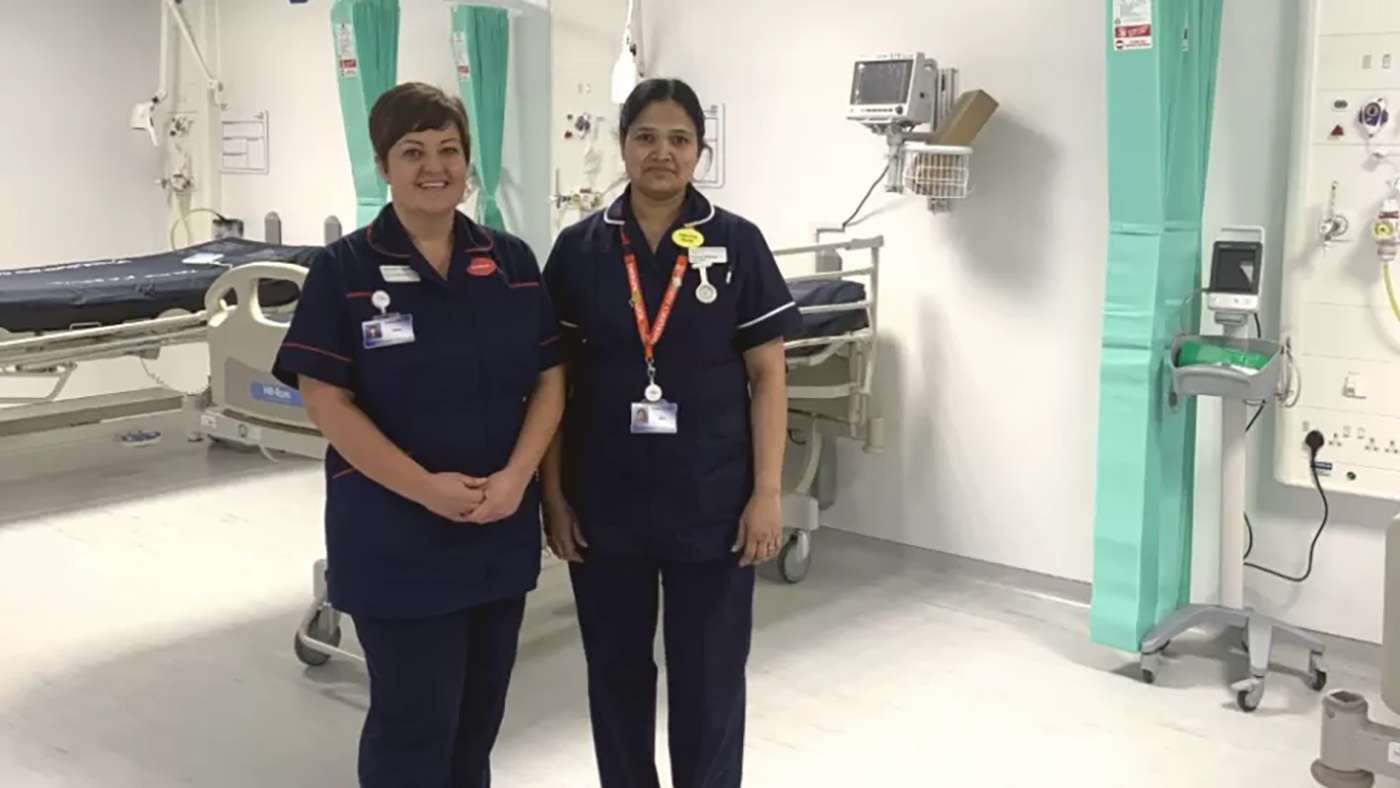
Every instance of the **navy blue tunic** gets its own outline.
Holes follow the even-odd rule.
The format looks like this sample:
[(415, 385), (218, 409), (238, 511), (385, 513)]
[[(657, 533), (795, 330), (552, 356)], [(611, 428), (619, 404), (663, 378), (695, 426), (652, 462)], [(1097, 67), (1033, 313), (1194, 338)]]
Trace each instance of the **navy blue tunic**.
[(643, 348), (631, 304), (619, 232), (625, 228), (636, 256), (648, 317), (654, 321), (680, 250), (667, 232), (654, 254), (630, 210), (630, 191), (607, 209), (563, 231), (545, 267), (545, 280), (563, 329), (565, 353), (571, 362), (565, 422), (564, 486), (592, 551), (682, 561), (716, 560), (730, 554), (741, 515), (753, 489), (753, 454), (745, 351), (797, 331), (802, 321), (769, 247), (755, 224), (717, 208), (691, 187), (675, 228), (692, 227), (704, 236), (702, 247), (726, 249), (728, 262), (708, 268), (709, 282), (719, 290), (716, 302), (705, 305), (696, 297), (701, 275), (693, 265), (687, 271), (667, 328), (656, 349), (657, 380), (667, 401), (678, 405), (678, 435), (631, 434), (630, 404), (641, 401), (648, 381)]
[[(436, 272), (415, 249), (390, 205), (371, 225), (328, 246), (312, 264), (295, 315), (274, 366), (274, 375), (289, 386), (302, 374), (351, 391), (356, 403), (390, 440), (430, 472), (458, 472), (482, 478), (505, 468), (523, 424), (527, 401), (540, 372), (560, 363), (559, 332), (534, 254), (523, 241), (507, 233), (485, 230), (458, 213), (455, 229), (455, 246), (446, 278)], [(528, 592), (537, 580), (541, 550), (537, 483), (531, 482), (520, 509), (509, 519), (485, 526), (453, 523), (386, 489), (357, 472), (332, 447), (327, 454), (326, 533), (331, 604), (350, 614), (389, 618), (439, 615)], [(380, 314), (370, 300), (377, 290), (390, 295), (388, 312), (412, 316), (414, 343), (365, 349), (362, 324)]]

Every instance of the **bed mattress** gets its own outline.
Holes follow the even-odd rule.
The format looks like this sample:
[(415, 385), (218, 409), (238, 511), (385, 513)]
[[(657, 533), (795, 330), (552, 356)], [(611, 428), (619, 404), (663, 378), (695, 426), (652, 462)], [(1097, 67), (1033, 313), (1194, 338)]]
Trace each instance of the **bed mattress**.
[[(843, 279), (839, 280), (813, 280), (790, 283), (789, 288), (799, 307), (822, 306), (862, 302), (866, 296), (866, 288), (861, 282)], [(848, 311), (803, 315), (803, 328), (801, 336), (787, 338), (791, 340), (836, 336), (869, 327), (866, 309), (857, 309)]]
[[(81, 324), (111, 325), (138, 319), (153, 318), (170, 309), (202, 310), (206, 291), (227, 268), (254, 262), (285, 262), (307, 266), (321, 247), (272, 245), (239, 238), (226, 238), (159, 254), (136, 257), (75, 262), (0, 270), (0, 328), (13, 333), (59, 331)], [(266, 282), (259, 293), (262, 304), (273, 306), (289, 303), (296, 298), (296, 287), (288, 282)], [(218, 263), (200, 263), (215, 256)]]

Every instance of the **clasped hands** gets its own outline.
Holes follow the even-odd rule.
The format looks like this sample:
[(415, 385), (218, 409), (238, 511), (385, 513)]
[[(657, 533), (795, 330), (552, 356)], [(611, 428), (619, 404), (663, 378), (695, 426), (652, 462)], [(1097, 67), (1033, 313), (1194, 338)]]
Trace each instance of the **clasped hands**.
[(434, 473), (427, 478), (417, 499), (419, 503), (437, 515), (456, 523), (487, 524), (502, 520), (514, 514), (520, 507), (531, 474), (508, 467), (488, 477), (480, 478), (453, 472)]

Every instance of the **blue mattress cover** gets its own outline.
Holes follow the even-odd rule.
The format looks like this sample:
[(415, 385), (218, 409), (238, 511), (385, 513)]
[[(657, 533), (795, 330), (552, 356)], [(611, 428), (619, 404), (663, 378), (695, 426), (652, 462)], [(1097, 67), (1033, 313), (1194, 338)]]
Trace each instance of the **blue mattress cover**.
[[(819, 306), (861, 302), (866, 298), (866, 289), (863, 283), (845, 279), (833, 280), (812, 280), (789, 283), (789, 288), (799, 307)], [(869, 324), (865, 309), (818, 314), (804, 314), (802, 336), (788, 339), (803, 339), (834, 336), (866, 328)]]
[[(153, 318), (170, 309), (202, 310), (206, 290), (229, 267), (255, 262), (285, 262), (307, 266), (321, 247), (272, 245), (239, 238), (225, 238), (168, 252), (136, 257), (85, 261), (12, 269), (0, 269), (0, 328), (13, 332), (50, 331), (64, 330), (77, 324), (114, 324), (136, 319)], [(264, 283), (259, 292), (262, 303), (274, 306), (291, 302), (297, 295), (295, 286), (287, 282)], [(221, 255), (218, 265), (184, 263), (185, 259), (197, 254)]]

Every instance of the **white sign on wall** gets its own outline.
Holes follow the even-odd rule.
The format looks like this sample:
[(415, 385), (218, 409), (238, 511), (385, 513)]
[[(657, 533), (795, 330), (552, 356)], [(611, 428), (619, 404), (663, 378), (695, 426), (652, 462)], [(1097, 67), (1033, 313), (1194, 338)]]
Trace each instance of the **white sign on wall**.
[(705, 124), (705, 141), (711, 152), (703, 155), (697, 168), (694, 183), (697, 187), (717, 189), (725, 187), (725, 135), (724, 131), (725, 117), (725, 109), (723, 104), (717, 104), (704, 108)]
[(264, 111), (255, 113), (224, 112), (221, 117), (221, 172), (233, 174), (265, 174), (269, 172), (268, 137), (268, 113)]
[(1115, 51), (1125, 51), (1151, 49), (1153, 45), (1152, 16), (1152, 0), (1113, 0), (1113, 38)]

